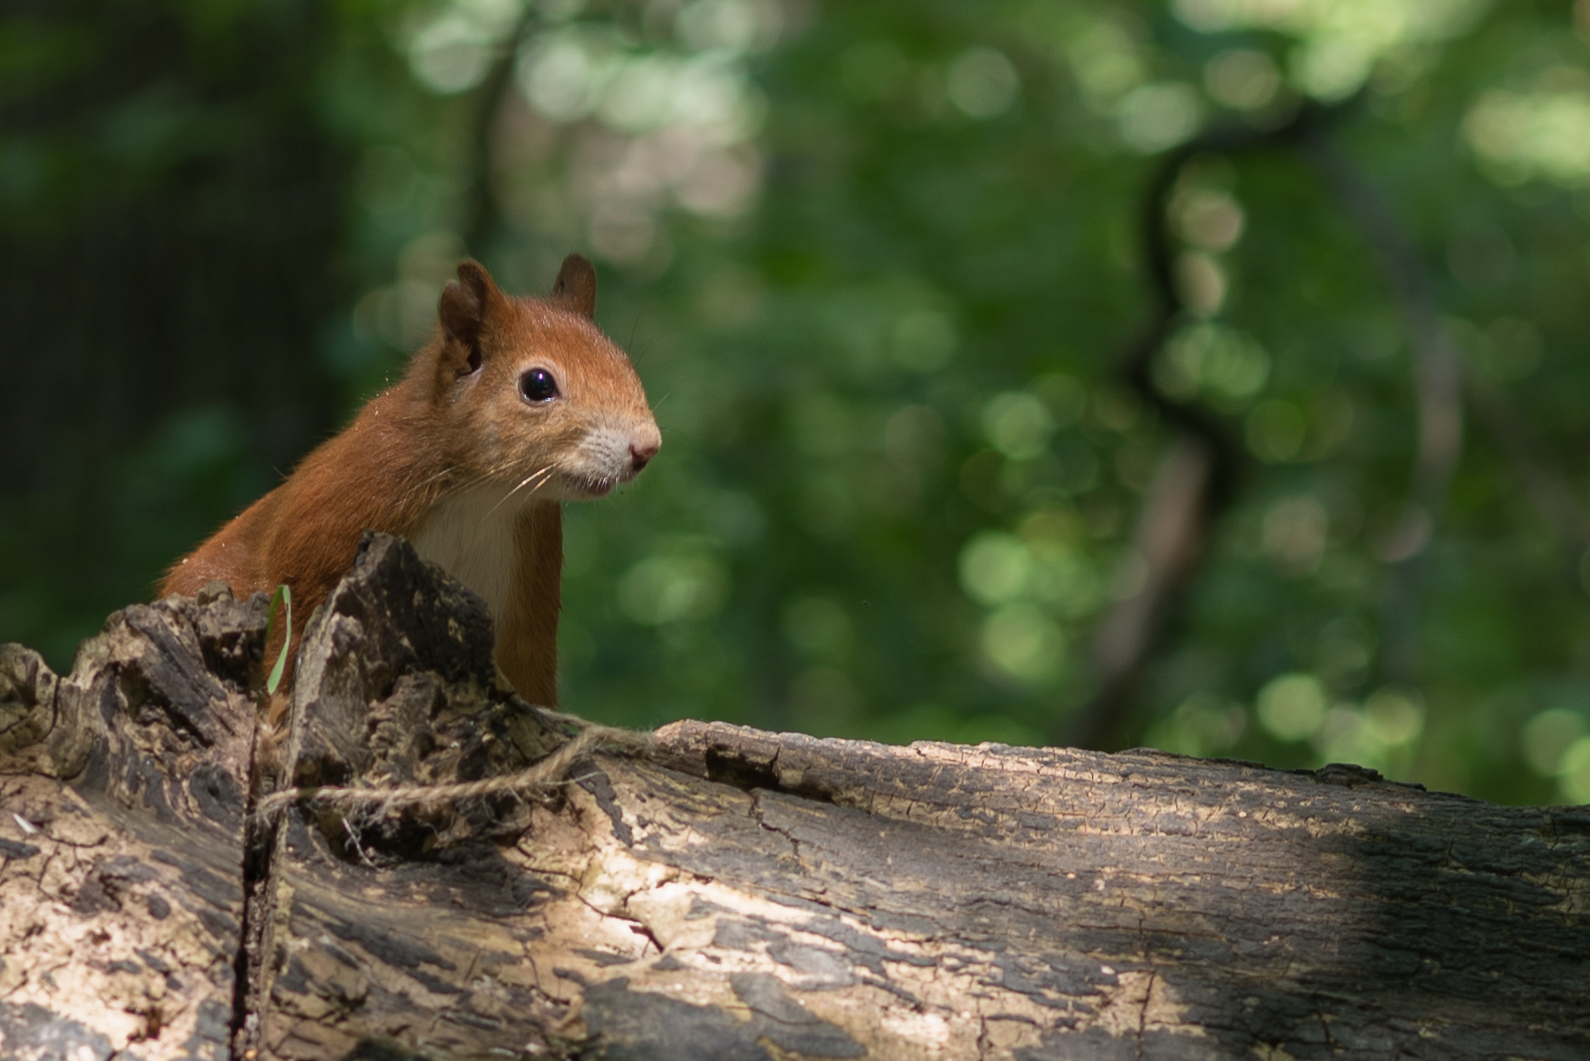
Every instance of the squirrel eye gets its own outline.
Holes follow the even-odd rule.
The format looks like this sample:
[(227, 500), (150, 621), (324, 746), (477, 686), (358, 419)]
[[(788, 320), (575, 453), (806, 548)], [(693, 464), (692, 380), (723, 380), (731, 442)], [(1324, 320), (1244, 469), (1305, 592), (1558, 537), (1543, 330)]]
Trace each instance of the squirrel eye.
[(556, 397), (559, 392), (555, 379), (550, 372), (541, 368), (534, 368), (522, 374), (519, 381), (519, 389), (522, 396), (526, 401), (537, 403), (544, 402)]

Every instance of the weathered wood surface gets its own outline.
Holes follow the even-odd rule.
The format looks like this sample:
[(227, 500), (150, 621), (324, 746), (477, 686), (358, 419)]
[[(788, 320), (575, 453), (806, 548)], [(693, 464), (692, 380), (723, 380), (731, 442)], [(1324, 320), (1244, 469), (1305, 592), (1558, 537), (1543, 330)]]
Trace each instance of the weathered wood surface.
[(253, 700), (266, 615), (263, 601), (240, 603), (227, 598), (197, 604), (186, 599), (130, 608), (111, 616), (102, 635), (84, 644), (71, 677), (56, 678), (32, 651), (0, 645), (0, 1057), (22, 1061), (90, 1061), (114, 1056), (224, 1059), (227, 1054), (243, 897), (241, 878), (243, 808), (253, 736)]
[[(558, 790), (397, 812), (304, 804), (252, 838), (250, 902), (243, 904), (242, 761), (264, 608), (223, 599), (124, 611), (61, 680), (15, 648), (0, 657), (0, 786), (6, 812), (0, 819), (0, 1057), (223, 1057), (229, 1031), (239, 1054), (286, 1058), (604, 1057), (613, 1059), (960, 1058), (1583, 1058), (1590, 1055), (1590, 810), (1505, 807), (1388, 784), (1351, 767), (1296, 774), (1172, 756), (922, 744), (899, 748), (686, 722), (663, 729), (649, 758), (596, 754)], [(557, 732), (495, 680), (484, 613), (398, 542), (376, 540), (309, 630), (279, 769), (298, 784), (443, 782), (519, 771), (560, 741)]]

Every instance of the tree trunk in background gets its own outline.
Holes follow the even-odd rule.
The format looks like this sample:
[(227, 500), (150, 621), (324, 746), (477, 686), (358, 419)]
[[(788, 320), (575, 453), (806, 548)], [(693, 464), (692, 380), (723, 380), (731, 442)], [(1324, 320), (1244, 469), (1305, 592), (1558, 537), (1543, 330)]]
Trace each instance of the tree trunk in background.
[[(0, 101), (8, 169), (0, 193), (0, 303), (6, 415), (0, 418), (0, 637), (46, 630), (51, 658), (68, 658), (76, 620), (149, 595), (162, 568), (271, 484), (270, 469), (286, 470), (333, 426), (343, 400), (324, 367), (326, 321), (346, 300), (338, 274), (349, 158), (326, 129), (315, 85), (335, 18), (307, 0), (184, 11), (182, 5), (25, 2), (8, 7), (18, 55), (40, 41), (37, 68), (25, 64)], [(196, 426), (144, 468), (131, 459), (181, 412)]]
[[(243, 827), (252, 680), (258, 677), (264, 605), (219, 597), (203, 604), (178, 600), (119, 612), (63, 679), (13, 645), (0, 658), (0, 961), (0, 1054), (25, 1057), (225, 1057), (228, 1040), (263, 1057), (923, 1058), (1583, 1058), (1590, 1050), (1590, 810), (1505, 807), (1388, 783), (1357, 767), (1295, 772), (1165, 755), (933, 744), (892, 747), (682, 721), (663, 729), (647, 757), (596, 754), (553, 791), (386, 812), (300, 803), (275, 828)], [(306, 637), (285, 742), (263, 742), (255, 784), (431, 784), (519, 772), (565, 738), (496, 682), (482, 606), (396, 540), (373, 537)]]

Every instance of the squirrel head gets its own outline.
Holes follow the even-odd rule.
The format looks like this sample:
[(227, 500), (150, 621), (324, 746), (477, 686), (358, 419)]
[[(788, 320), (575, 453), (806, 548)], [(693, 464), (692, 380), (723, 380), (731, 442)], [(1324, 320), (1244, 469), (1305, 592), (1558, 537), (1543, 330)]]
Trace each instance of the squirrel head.
[(430, 400), (455, 486), (499, 485), (524, 500), (573, 500), (599, 497), (638, 474), (660, 449), (660, 433), (629, 357), (593, 322), (597, 281), (592, 263), (575, 253), (566, 257), (548, 298), (522, 298), (504, 295), (481, 264), (467, 259), (458, 266), (458, 280), (447, 283), (439, 302), (440, 333), (434, 345)]

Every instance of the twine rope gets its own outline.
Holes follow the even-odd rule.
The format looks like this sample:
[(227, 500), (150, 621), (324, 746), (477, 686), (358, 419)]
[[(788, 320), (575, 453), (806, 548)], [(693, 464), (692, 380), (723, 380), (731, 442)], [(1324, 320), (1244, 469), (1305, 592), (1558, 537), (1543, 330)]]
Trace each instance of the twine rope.
[(544, 720), (576, 726), (579, 731), (556, 750), (521, 772), (473, 781), (431, 785), (415, 784), (381, 787), (325, 786), (288, 788), (263, 798), (254, 811), (259, 818), (269, 820), (292, 804), (302, 802), (345, 806), (369, 806), (373, 818), (401, 808), (456, 803), (479, 797), (544, 789), (563, 783), (571, 766), (600, 747), (633, 755), (647, 755), (653, 748), (652, 734), (593, 723), (575, 716), (542, 708), (536, 710)]

